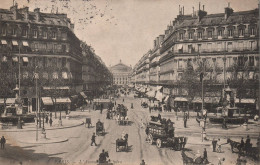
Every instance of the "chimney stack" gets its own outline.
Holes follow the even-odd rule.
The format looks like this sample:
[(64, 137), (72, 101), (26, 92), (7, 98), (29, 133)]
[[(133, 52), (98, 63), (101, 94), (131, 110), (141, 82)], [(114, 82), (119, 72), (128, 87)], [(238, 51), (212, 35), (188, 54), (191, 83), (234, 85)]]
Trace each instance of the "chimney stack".
[(204, 4), (203, 6), (203, 12), (204, 10)]
[(193, 9), (192, 17), (194, 17), (195, 16), (194, 11), (194, 6), (192, 7)]
[(184, 14), (184, 5), (183, 7), (183, 16)]
[(16, 3), (15, 5), (10, 7), (10, 10), (13, 14), (14, 20), (17, 20), (18, 18), (18, 14), (17, 7), (18, 9), (18, 4)]
[(200, 9), (200, 1), (199, 3), (199, 11)]
[(197, 14), (198, 18), (198, 19), (200, 22), (202, 18), (208, 14), (206, 13), (208, 12), (204, 11), (204, 4), (203, 6), (203, 10), (200, 10), (200, 2), (199, 4), (199, 9)]
[(230, 3), (228, 3), (228, 7), (225, 8), (225, 19), (229, 19), (227, 18), (233, 13), (233, 9), (231, 8), (230, 7)]
[(35, 7), (34, 12), (36, 16), (36, 21), (39, 22), (40, 22), (40, 8), (36, 8)]
[(25, 20), (29, 20), (29, 7), (24, 7), (23, 12), (24, 10)]

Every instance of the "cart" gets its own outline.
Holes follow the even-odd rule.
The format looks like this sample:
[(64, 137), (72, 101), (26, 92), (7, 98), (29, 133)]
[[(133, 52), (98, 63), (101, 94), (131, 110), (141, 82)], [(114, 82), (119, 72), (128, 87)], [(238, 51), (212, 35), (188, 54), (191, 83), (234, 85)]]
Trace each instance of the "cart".
[(104, 135), (105, 134), (104, 123), (100, 122), (97, 122), (96, 125), (96, 135), (101, 136), (99, 135)]

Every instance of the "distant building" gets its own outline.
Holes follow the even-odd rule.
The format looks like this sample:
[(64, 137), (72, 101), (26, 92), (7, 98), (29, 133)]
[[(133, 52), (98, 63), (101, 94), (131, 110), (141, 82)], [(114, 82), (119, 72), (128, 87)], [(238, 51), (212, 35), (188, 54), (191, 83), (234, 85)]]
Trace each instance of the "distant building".
[(129, 84), (131, 81), (132, 67), (130, 66), (128, 66), (122, 63), (120, 59), (120, 63), (113, 66), (109, 68), (109, 69), (113, 76), (113, 84), (116, 85), (123, 85), (121, 86)]

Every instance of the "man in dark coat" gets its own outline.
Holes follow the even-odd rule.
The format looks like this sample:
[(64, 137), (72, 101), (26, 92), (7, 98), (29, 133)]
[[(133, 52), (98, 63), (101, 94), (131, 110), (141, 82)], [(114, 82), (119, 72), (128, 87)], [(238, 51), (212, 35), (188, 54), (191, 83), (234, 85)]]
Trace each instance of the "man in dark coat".
[(248, 134), (247, 137), (245, 145), (246, 154), (247, 154), (249, 149), (250, 149), (250, 144), (251, 146), (250, 142), (250, 138)]
[(4, 136), (3, 135), (0, 141), (1, 145), (1, 149), (5, 149), (5, 146), (6, 140)]
[(97, 146), (96, 141), (95, 143), (95, 139), (96, 137), (94, 132), (91, 139), (91, 147), (94, 142), (95, 146)]
[(213, 152), (217, 152), (216, 151), (217, 139), (216, 141), (214, 137), (212, 141), (213, 148)]
[(240, 147), (240, 151), (238, 152), (241, 152), (244, 148), (245, 142), (244, 144), (243, 136), (241, 139)]
[(206, 163), (208, 163), (207, 151), (205, 147), (204, 149), (203, 158), (203, 162)]
[(187, 114), (185, 112), (184, 117), (184, 128), (188, 127), (187, 126)]

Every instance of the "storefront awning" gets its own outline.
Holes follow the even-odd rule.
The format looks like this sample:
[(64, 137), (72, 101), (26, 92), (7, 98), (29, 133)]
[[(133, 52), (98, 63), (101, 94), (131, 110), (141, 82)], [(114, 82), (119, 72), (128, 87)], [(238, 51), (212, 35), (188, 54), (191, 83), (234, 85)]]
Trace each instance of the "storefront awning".
[(16, 56), (14, 57), (12, 57), (13, 62), (18, 62), (18, 57)]
[(15, 104), (15, 102), (16, 98), (7, 98), (6, 100), (6, 104)]
[(186, 98), (182, 97), (175, 97), (174, 101), (187, 102), (188, 100)]
[(178, 50), (182, 49), (183, 47), (182, 43), (181, 45), (180, 43), (177, 47)]
[(0, 104), (4, 104), (4, 99), (2, 98), (0, 98)]
[(28, 57), (23, 57), (23, 62), (29, 63), (28, 62)]
[(22, 41), (23, 46), (29, 47), (27, 46), (29, 46), (27, 41)]
[[(220, 97), (205, 97), (204, 99), (204, 103), (215, 103), (215, 104), (219, 103), (220, 99)], [(192, 103), (202, 103), (202, 98), (200, 97), (195, 97), (192, 101)]]
[(241, 103), (237, 97), (235, 100), (235, 103), (239, 103), (248, 104), (254, 104), (255, 103), (255, 99), (241, 99)]
[(157, 92), (155, 97), (158, 101), (162, 101), (163, 97), (163, 94), (161, 92)]
[(71, 101), (68, 97), (65, 97), (61, 98), (56, 98), (56, 103), (71, 103)]
[(12, 45), (14, 46), (18, 46), (18, 42), (16, 40), (12, 40)]
[(41, 98), (44, 105), (53, 105), (53, 101), (51, 97), (43, 97)]
[(150, 97), (154, 98), (155, 96), (155, 91), (151, 90), (153, 91), (149, 91), (145, 94), (149, 97)]
[(66, 90), (70, 89), (69, 86), (65, 86), (53, 87), (48, 87), (46, 86), (42, 88), (45, 90), (56, 90), (54, 89), (61, 90)]
[(87, 97), (84, 92), (80, 92), (81, 96), (85, 99), (87, 99)]
[(169, 98), (169, 95), (168, 95), (164, 98), (164, 102), (167, 102)]
[(1, 40), (1, 44), (3, 45), (7, 45), (7, 41), (5, 40)]

